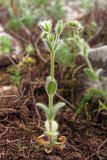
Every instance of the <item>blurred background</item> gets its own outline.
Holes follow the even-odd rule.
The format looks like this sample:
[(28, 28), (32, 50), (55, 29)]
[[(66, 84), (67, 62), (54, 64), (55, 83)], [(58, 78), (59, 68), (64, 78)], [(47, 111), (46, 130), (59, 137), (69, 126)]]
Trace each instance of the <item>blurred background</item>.
[[(13, 30), (17, 30), (20, 26), (19, 20), (23, 23), (28, 27), (34, 26), (34, 24), (36, 24), (41, 20), (47, 19), (51, 19), (55, 22), (61, 19), (63, 19), (66, 21), (76, 20), (80, 20), (84, 26), (85, 28), (85, 38), (88, 39), (89, 43), (92, 45), (96, 45), (97, 43), (101, 43), (106, 44), (106, 35), (107, 31), (106, 27), (107, 17), (107, 0), (57, 0), (29, 0), (17, 0), (19, 1), (11, 0), (3, 0), (5, 1), (0, 0), (0, 23), (5, 24), (5, 27), (10, 28)], [(92, 36), (96, 33), (97, 37), (97, 40), (93, 40), (93, 38), (96, 39)]]

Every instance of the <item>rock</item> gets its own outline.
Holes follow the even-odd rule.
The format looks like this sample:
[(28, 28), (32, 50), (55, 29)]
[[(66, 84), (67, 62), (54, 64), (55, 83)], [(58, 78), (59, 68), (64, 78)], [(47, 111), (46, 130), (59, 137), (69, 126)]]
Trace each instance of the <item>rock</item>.
[(91, 48), (89, 52), (89, 57), (93, 65), (93, 67), (98, 68), (100, 68), (107, 69), (107, 45), (104, 46), (103, 46), (96, 48)]
[(101, 10), (105, 10), (106, 12), (107, 6), (107, 0), (97, 0), (96, 3), (98, 9)]
[(16, 86), (10, 85), (8, 86), (1, 86), (0, 89), (0, 104), (8, 104), (12, 102), (18, 98), (19, 96), (18, 88)]
[(19, 95), (18, 88), (17, 87), (12, 85), (7, 85), (9, 86), (1, 86), (0, 89), (0, 96), (7, 97), (11, 95), (13, 96), (11, 97), (18, 97)]

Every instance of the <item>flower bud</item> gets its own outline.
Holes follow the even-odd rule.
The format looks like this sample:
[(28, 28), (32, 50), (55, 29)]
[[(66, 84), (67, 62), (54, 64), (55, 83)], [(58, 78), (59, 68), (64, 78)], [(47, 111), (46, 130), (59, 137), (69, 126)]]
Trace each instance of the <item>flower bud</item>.
[(45, 20), (40, 22), (39, 21), (39, 25), (41, 29), (45, 32), (50, 32), (52, 28), (52, 24), (51, 20)]
[(52, 33), (47, 36), (48, 41), (53, 42), (55, 38), (55, 35)]
[(77, 29), (81, 30), (83, 27), (79, 21), (72, 21), (68, 23), (69, 26), (73, 28), (77, 28)]
[(64, 24), (63, 20), (61, 20), (56, 24), (55, 29), (56, 34), (60, 35), (63, 30), (65, 25)]

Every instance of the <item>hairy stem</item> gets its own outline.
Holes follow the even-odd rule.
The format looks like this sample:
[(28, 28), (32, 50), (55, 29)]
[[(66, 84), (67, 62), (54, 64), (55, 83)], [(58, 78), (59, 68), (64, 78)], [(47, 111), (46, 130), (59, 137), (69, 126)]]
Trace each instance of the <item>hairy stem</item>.
[(53, 95), (50, 95), (49, 98), (49, 103), (50, 115), (52, 113), (53, 101)]
[(89, 68), (93, 71), (94, 71), (92, 66), (88, 58), (89, 57), (85, 57), (86, 62)]
[[(51, 75), (51, 79), (54, 79), (54, 62), (55, 64), (54, 57), (55, 59), (54, 55), (55, 57), (54, 51), (52, 51), (51, 56), (51, 69), (50, 73)], [(49, 105), (50, 115), (52, 115), (52, 113), (53, 101), (54, 95), (49, 95)], [(50, 145), (51, 145), (53, 140), (52, 139), (54, 138), (50, 137), (49, 136)], [(51, 130), (51, 124), (52, 126), (51, 122), (52, 124), (52, 119), (50, 119), (50, 132)]]
[(55, 56), (54, 58), (54, 52), (52, 52), (51, 55), (51, 74), (50, 72), (51, 76), (51, 79), (54, 79), (54, 60)]

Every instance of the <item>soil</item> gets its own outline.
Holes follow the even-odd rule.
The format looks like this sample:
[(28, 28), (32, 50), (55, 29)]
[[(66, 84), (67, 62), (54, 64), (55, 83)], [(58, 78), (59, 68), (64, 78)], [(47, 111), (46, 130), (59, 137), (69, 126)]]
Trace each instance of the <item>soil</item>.
[[(87, 86), (85, 85), (87, 80), (83, 74), (82, 69), (75, 75), (75, 79), (72, 79), (72, 75), (73, 71), (71, 68), (67, 68), (63, 73), (63, 76), (59, 76), (61, 70), (60, 66), (56, 65), (56, 74), (55, 76), (58, 81), (59, 87), (58, 93), (55, 98), (55, 102), (61, 100), (66, 102), (66, 107), (61, 110), (58, 114), (56, 118), (59, 124), (59, 128), (60, 136), (66, 136), (67, 140), (66, 144), (64, 148), (54, 147), (52, 152), (49, 154), (45, 153), (44, 148), (37, 143), (37, 137), (41, 135), (43, 131), (45, 117), (42, 111), (36, 108), (36, 102), (40, 102), (48, 103), (48, 99), (44, 87), (45, 80), (49, 72), (49, 62), (45, 63), (36, 55), (34, 58), (37, 60), (35, 65), (26, 66), (21, 69), (21, 74), (22, 78), (21, 82), (20, 87), (15, 89), (13, 93), (17, 95), (16, 97), (11, 97), (12, 93), (8, 93), (8, 97), (3, 94), (0, 98), (0, 160), (107, 160), (107, 125), (106, 121), (107, 117), (106, 113), (103, 113), (104, 115), (97, 113), (94, 109), (92, 110), (91, 109), (93, 106), (97, 106), (96, 102), (90, 101), (89, 108), (87, 109), (78, 117), (75, 116), (75, 111), (77, 107), (80, 102), (85, 90), (86, 90)], [(4, 86), (8, 86), (12, 85), (10, 79), (10, 74), (8, 71), (8, 67), (0, 67), (0, 73), (2, 73), (2, 79), (0, 76), (0, 89)], [(41, 52), (45, 51), (42, 45), (40, 40), (39, 42), (39, 48)], [(82, 65), (83, 61), (79, 59), (79, 61), (77, 61), (77, 65)], [(90, 110), (92, 111), (91, 115), (89, 112)], [(22, 37), (22, 32), (20, 34)]]

